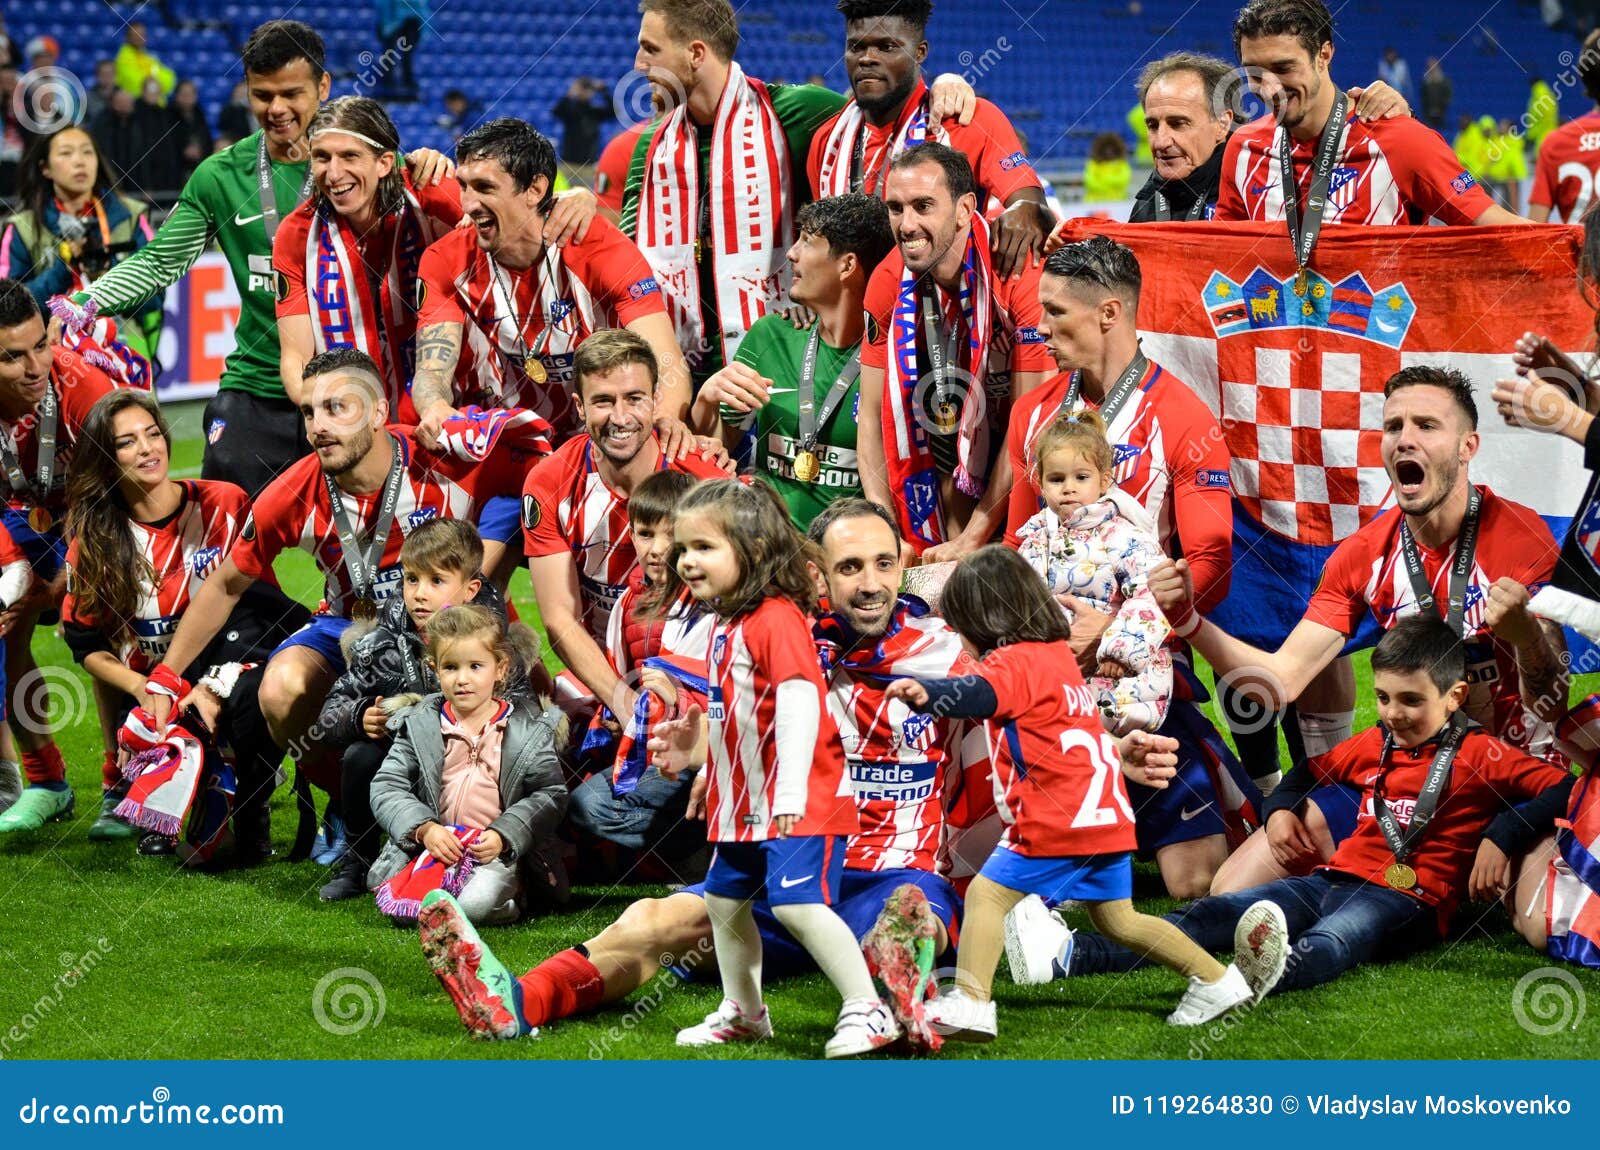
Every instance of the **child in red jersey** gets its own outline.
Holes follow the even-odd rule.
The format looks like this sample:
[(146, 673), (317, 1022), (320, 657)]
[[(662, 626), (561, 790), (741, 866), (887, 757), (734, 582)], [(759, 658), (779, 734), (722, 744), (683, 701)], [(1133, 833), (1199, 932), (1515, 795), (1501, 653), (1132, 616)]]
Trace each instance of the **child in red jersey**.
[(938, 680), (896, 679), (886, 695), (942, 717), (984, 718), (994, 766), (994, 794), (1006, 827), (1000, 842), (968, 889), (955, 985), (928, 1007), (928, 1021), (938, 1031), (956, 1040), (989, 1041), (996, 1036), (996, 1015), (989, 991), (1002, 946), (1004, 916), (1029, 893), (1051, 900), (1082, 900), (1099, 932), (1189, 977), (1189, 989), (1167, 1021), (1176, 1025), (1199, 1025), (1250, 999), (1250, 988), (1237, 967), (1225, 967), (1167, 923), (1133, 910), (1131, 854), (1136, 844), (1134, 818), (1121, 773), (1117, 745), (1102, 726), (1093, 692), (1084, 684), (1069, 642), (1070, 624), (1025, 559), (1002, 545), (990, 545), (961, 560), (945, 587), (940, 608), (980, 667), (978, 674)]
[[(686, 761), (705, 762), (708, 838), (718, 846), (703, 888), (726, 998), (702, 1024), (678, 1032), (678, 1045), (705, 1046), (770, 1037), (773, 1029), (760, 991), (761, 943), (752, 903), (765, 896), (776, 918), (812, 956), (844, 998), (834, 1035), (824, 1048), (827, 1058), (861, 1055), (898, 1039), (901, 1028), (877, 994), (855, 935), (831, 906), (839, 890), (847, 838), (860, 828), (838, 728), (823, 704), (825, 691), (807, 613), (816, 605), (809, 545), (794, 530), (777, 494), (726, 479), (699, 484), (679, 505), (663, 603), (673, 603), (682, 588), (717, 612), (708, 661), (709, 723), (703, 726), (694, 707), (681, 725), (708, 739), (708, 758), (691, 753)], [(657, 761), (672, 774), (681, 763)]]

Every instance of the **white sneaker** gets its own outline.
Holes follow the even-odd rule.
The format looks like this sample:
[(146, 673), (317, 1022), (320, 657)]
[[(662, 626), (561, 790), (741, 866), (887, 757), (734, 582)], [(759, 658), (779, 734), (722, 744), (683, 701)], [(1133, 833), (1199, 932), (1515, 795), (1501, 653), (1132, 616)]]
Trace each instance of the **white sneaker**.
[(19, 763), (8, 760), (0, 760), (0, 813), (10, 808), (20, 797), (24, 788), (23, 777)]
[(890, 1045), (901, 1037), (902, 1029), (888, 1006), (879, 999), (857, 998), (844, 1003), (839, 1014), (834, 1033), (825, 1046), (825, 1057), (829, 1059), (860, 1056)]
[(1280, 906), (1270, 900), (1261, 900), (1248, 907), (1237, 924), (1234, 937), (1235, 962), (1252, 990), (1254, 1001), (1259, 1002), (1277, 985), (1284, 973), (1290, 946), (1289, 934), (1285, 917)]
[(676, 1045), (687, 1047), (704, 1047), (744, 1041), (758, 1041), (771, 1038), (773, 1034), (769, 1012), (765, 1005), (757, 1016), (745, 1016), (737, 1003), (726, 998), (713, 1013), (707, 1016), (702, 1023), (679, 1031), (676, 1036)]
[(931, 1028), (949, 1040), (979, 1043), (992, 1041), (997, 1034), (996, 1007), (993, 1000), (982, 1002), (975, 1000), (958, 988), (951, 988), (927, 1005), (926, 1012), (927, 1020)]
[(1166, 1018), (1169, 1024), (1177, 1026), (1195, 1026), (1213, 1020), (1235, 1007), (1254, 1000), (1251, 988), (1238, 967), (1230, 964), (1223, 978), (1214, 983), (1205, 983), (1196, 977), (1191, 977), (1189, 987), (1174, 1011)]
[(1028, 895), (1013, 907), (1004, 920), (1005, 951), (1012, 981), (1020, 985), (1038, 985), (1053, 981), (1057, 976), (1055, 966), (1057, 960), (1064, 952), (1069, 954), (1074, 934), (1063, 922), (1058, 912), (1048, 909), (1037, 895)]

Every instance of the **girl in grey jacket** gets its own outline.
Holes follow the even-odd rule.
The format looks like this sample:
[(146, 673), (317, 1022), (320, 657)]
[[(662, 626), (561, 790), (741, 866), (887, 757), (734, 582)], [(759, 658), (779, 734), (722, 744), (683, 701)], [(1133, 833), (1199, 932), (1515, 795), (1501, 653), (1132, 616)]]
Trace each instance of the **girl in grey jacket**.
[[(428, 626), (428, 654), (443, 691), (429, 695), (401, 716), (392, 746), (371, 786), (373, 814), (392, 840), (374, 865), (373, 885), (395, 875), (424, 850), (447, 867), (470, 855), (474, 865), (457, 900), (474, 924), (515, 922), (523, 910), (523, 863), (547, 854), (566, 809), (568, 794), (557, 754), (567, 738), (567, 717), (547, 699), (506, 698), (505, 686), (513, 663), (504, 623), (481, 605), (464, 605), (443, 610)], [(464, 847), (451, 826), (465, 826), (482, 832), (470, 845)], [(542, 883), (550, 881), (543, 865), (534, 870)]]

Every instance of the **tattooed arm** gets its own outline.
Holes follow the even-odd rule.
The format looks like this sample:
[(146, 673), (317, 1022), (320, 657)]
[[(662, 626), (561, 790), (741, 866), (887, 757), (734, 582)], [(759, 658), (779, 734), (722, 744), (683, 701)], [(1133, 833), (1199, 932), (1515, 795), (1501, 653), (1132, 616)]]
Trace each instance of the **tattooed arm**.
[(1522, 699), (1526, 707), (1539, 718), (1550, 723), (1558, 723), (1567, 711), (1568, 673), (1562, 659), (1565, 650), (1564, 635), (1559, 625), (1532, 615), (1528, 608), (1530, 596), (1525, 586), (1510, 577), (1501, 577), (1490, 587), (1485, 618), (1486, 624), (1496, 637), (1511, 644), (1515, 650)]
[(426, 325), (418, 330), (416, 345), (416, 369), (412, 387), (412, 399), (419, 417), (417, 433), (420, 441), (429, 449), (438, 449), (442, 422), (454, 414), (454, 379), (463, 339), (462, 324), (446, 322)]

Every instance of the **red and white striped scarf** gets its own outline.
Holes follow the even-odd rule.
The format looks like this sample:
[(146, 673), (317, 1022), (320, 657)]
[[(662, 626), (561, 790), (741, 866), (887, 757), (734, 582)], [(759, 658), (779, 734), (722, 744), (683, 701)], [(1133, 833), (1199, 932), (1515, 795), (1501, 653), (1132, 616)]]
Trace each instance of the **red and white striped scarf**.
[(417, 275), (423, 251), (449, 228), (425, 213), (408, 180), (404, 186), (404, 200), (394, 222), (389, 256), (377, 299), (358, 248), (358, 238), (346, 219), (327, 204), (318, 205), (307, 233), (306, 270), (307, 299), (312, 309), (314, 346), (318, 353), (337, 347), (355, 347), (371, 356), (383, 369), (392, 422), (402, 422), (401, 405), (414, 374)]
[[(938, 476), (929, 440), (934, 399), (932, 381), (920, 381), (918, 349), (924, 337), (917, 275), (903, 267), (891, 324), (882, 416), (890, 484), (904, 535), (918, 553), (946, 539), (946, 527), (939, 499)], [(959, 298), (967, 354), (959, 347), (949, 366), (951, 388), (963, 401), (957, 444), (956, 486), (976, 499), (987, 487), (992, 435), (1004, 435), (1010, 405), (1006, 399), (989, 396), (988, 381), (1005, 382), (1008, 396), (1010, 340), (994, 341), (996, 331), (1010, 322), (1004, 315), (996, 319), (988, 227), (975, 212), (964, 258)], [(940, 291), (939, 315), (947, 315)], [(991, 352), (1004, 352), (997, 362), (991, 362)]]
[(710, 156), (710, 214), (718, 312), (716, 332), (709, 331), (701, 306), (695, 250), (699, 234), (698, 129), (682, 104), (666, 117), (649, 145), (640, 197), (636, 240), (660, 284), (682, 348), (699, 349), (719, 341), (725, 362), (731, 362), (746, 331), (762, 316), (788, 305), (788, 250), (793, 241), (792, 163), (784, 130), (764, 83), (747, 77), (734, 62), (716, 110)]
[[(936, 124), (930, 133), (928, 123), (927, 90), (925, 82), (919, 80), (900, 113), (885, 154), (881, 156), (863, 155), (861, 174), (863, 181), (862, 191), (882, 197), (885, 189), (887, 168), (894, 158), (913, 146), (930, 141), (948, 145), (949, 137), (942, 124)], [(867, 130), (863, 113), (853, 99), (838, 116), (828, 135), (820, 167), (818, 198), (850, 193), (852, 163), (862, 133)], [(867, 175), (874, 172), (877, 177), (868, 184)]]

